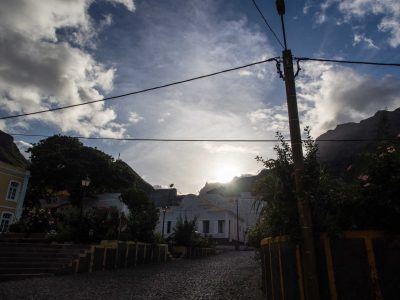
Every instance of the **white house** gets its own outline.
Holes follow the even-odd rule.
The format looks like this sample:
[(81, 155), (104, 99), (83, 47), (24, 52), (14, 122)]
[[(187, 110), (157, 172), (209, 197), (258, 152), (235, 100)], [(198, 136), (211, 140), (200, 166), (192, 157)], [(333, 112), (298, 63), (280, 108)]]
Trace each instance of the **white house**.
[(169, 207), (165, 213), (165, 219), (162, 209), (160, 209), (160, 215), (156, 230), (161, 234), (164, 223), (164, 237), (168, 237), (172, 234), (178, 220), (187, 218), (188, 220), (197, 219), (197, 232), (205, 236), (212, 236), (218, 243), (229, 243), (237, 240), (238, 232), (239, 234), (239, 241), (244, 242), (247, 228), (247, 224), (243, 218), (237, 217), (236, 213), (229, 209), (222, 207), (216, 205), (204, 198), (191, 194), (183, 197), (179, 205)]

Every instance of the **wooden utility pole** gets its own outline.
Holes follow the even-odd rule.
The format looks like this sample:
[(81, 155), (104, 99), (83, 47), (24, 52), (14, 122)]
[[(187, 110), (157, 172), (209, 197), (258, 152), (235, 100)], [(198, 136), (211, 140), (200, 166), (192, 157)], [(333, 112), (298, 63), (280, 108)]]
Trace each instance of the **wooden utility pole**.
[(282, 53), (284, 72), (284, 78), (286, 90), (289, 121), (289, 125), (293, 160), (298, 213), (302, 236), (302, 256), (304, 275), (306, 299), (312, 300), (316, 300), (320, 299), (316, 265), (316, 259), (312, 226), (311, 212), (309, 198), (304, 195), (304, 191), (302, 185), (302, 178), (304, 167), (301, 135), (299, 117), (298, 113), (294, 71), (293, 68), (293, 57), (290, 49), (287, 49), (286, 36), (284, 22), (285, 7), (284, 0), (276, 0), (277, 11), (281, 18), (285, 49)]

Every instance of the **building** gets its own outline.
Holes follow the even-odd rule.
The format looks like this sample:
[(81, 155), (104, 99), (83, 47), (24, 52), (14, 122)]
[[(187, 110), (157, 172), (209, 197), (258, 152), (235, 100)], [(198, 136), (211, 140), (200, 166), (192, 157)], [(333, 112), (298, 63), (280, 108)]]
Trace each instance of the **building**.
[(181, 197), (177, 195), (177, 189), (173, 188), (155, 188), (154, 191), (153, 191), (148, 194), (150, 199), (155, 205), (157, 207), (175, 206), (180, 204)]
[(197, 229), (198, 233), (204, 236), (211, 236), (218, 244), (228, 244), (237, 241), (239, 235), (239, 242), (243, 243), (245, 240), (247, 225), (244, 219), (240, 217), (237, 217), (236, 213), (226, 208), (217, 206), (206, 199), (203, 199), (198, 196), (190, 194), (182, 197), (182, 199), (179, 205), (168, 207), (165, 213), (165, 219), (164, 217), (162, 209), (160, 209), (160, 215), (156, 230), (162, 234), (162, 230), (164, 226), (164, 237), (168, 237), (172, 234), (178, 220), (187, 218), (189, 220), (197, 219)]
[(10, 225), (16, 221), (21, 217), (26, 192), (30, 175), (30, 173), (27, 169), (27, 162), (14, 143), (12, 137), (4, 132), (0, 131), (0, 232), (7, 232)]

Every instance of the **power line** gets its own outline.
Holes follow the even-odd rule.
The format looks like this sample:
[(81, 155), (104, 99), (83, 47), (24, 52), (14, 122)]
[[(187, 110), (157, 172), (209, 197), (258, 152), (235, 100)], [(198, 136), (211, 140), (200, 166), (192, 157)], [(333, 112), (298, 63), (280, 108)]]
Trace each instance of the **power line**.
[(113, 100), (124, 97), (138, 94), (156, 90), (168, 87), (185, 83), (214, 76), (225, 73), (253, 66), (264, 63), (273, 61), (278, 58), (274, 57), (276, 58), (271, 58), (256, 62), (244, 65), (215, 72), (183, 80), (169, 83), (149, 88), (127, 93), (96, 100), (93, 100), (76, 104), (64, 106), (38, 111), (13, 115), (4, 116), (0, 117), (0, 120), (9, 119), (27, 116), (49, 112), (51, 112), (71, 108), (91, 104), (99, 102), (103, 102)]
[[(104, 140), (127, 141), (135, 141), (158, 142), (280, 142), (276, 139), (186, 139), (178, 138), (180, 139), (164, 138), (124, 138), (102, 137), (95, 137), (73, 136), (68, 136), (68, 137), (81, 139), (92, 140)], [(399, 139), (392, 138), (394, 139), (324, 139), (312, 140), (302, 139), (303, 142), (309, 141), (322, 142), (359, 142), (398, 141)], [(9, 135), (16, 136), (35, 137), (39, 137), (48, 138), (54, 135), (35, 134), (13, 133), (8, 133)], [(282, 141), (288, 142), (291, 140), (285, 139)]]
[(267, 20), (260, 9), (259, 8), (255, 0), (252, 0), (253, 3), (255, 7), (264, 21), (269, 30), (271, 31), (275, 38), (281, 46), (282, 48), (286, 48), (284, 46), (277, 35), (269, 24)]
[(387, 63), (379, 62), (359, 61), (339, 60), (329, 59), (315, 58), (299, 57), (295, 57), (296, 60), (301, 61), (310, 61), (329, 62), (337, 63), (354, 64), (363, 64), (368, 65), (387, 66), (391, 66), (400, 67), (400, 63)]

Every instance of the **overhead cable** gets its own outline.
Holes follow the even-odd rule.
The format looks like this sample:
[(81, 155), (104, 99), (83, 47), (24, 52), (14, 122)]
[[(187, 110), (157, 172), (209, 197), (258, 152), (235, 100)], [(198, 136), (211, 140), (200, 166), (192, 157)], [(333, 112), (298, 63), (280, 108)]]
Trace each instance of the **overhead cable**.
[(88, 101), (76, 104), (51, 108), (39, 111), (18, 114), (12, 115), (1, 116), (0, 120), (9, 119), (27, 116), (44, 113), (62, 110), (66, 109), (85, 105), (113, 100), (129, 96), (156, 90), (189, 82), (210, 77), (229, 72), (261, 64), (268, 62), (274, 61), (277, 57), (275, 57), (244, 65), (237, 67), (226, 69), (219, 71), (183, 80), (173, 82), (153, 87), (127, 93), (114, 96), (108, 97), (101, 99)]
[(400, 67), (400, 63), (388, 63), (380, 62), (360, 61), (342, 60), (330, 59), (316, 58), (298, 57), (293, 58), (299, 61), (310, 61), (329, 62), (335, 63), (354, 64), (374, 65), (381, 66), (391, 66)]
[(277, 35), (272, 28), (265, 17), (260, 9), (257, 4), (255, 0), (252, 0), (253, 3), (255, 7), (264, 21), (269, 30), (271, 31), (277, 41), (281, 46), (282, 48), (286, 48), (284, 46)]
[[(74, 136), (68, 136), (68, 137), (80, 139), (93, 140), (104, 140), (127, 141), (135, 141), (158, 142), (277, 142), (280, 140), (274, 139), (194, 139), (172, 138), (130, 138), (96, 137)], [(399, 139), (392, 138), (394, 139), (320, 139), (314, 140), (302, 139), (303, 142), (311, 141), (318, 142), (367, 142), (390, 141), (399, 141)], [(14, 133), (8, 133), (9, 135), (16, 136), (32, 137), (36, 137), (49, 138), (55, 135), (34, 134)], [(284, 139), (285, 142), (289, 142), (291, 140)]]

